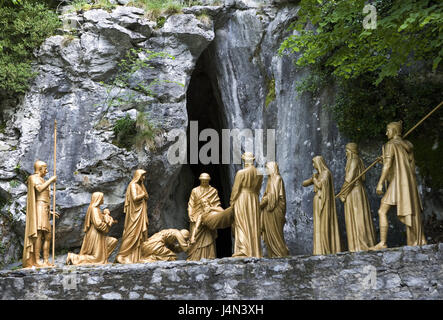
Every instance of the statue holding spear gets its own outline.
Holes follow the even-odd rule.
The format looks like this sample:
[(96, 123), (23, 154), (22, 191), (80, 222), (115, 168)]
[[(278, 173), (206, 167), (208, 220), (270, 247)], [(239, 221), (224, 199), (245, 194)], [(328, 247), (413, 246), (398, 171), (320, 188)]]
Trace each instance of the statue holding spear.
[[(55, 172), (55, 148), (54, 150), (54, 175), (45, 182), (44, 177), (48, 172), (46, 163), (42, 161), (38, 160), (34, 163), (34, 174), (30, 176), (27, 181), (28, 188), (27, 201), (25, 234), (22, 264), (23, 268), (36, 267), (50, 267), (54, 266), (54, 237), (55, 235), (54, 224), (55, 218), (59, 216), (55, 211), (55, 183), (57, 179)], [(52, 265), (49, 261), (51, 234), (51, 226), (49, 221), (50, 215), (50, 185), (54, 182), (53, 207), (53, 225), (52, 232), (53, 254)], [(54, 128), (54, 145), (56, 142), (56, 128)], [(40, 260), (40, 252), (43, 251), (43, 261)]]
[(383, 155), (379, 157), (367, 168), (336, 195), (336, 197), (340, 197), (348, 191), (346, 188), (352, 188), (356, 181), (378, 162), (383, 162), (383, 169), (376, 189), (377, 195), (383, 195), (383, 183), (388, 182), (385, 194), (381, 200), (379, 211), (380, 237), (380, 242), (376, 245), (370, 248), (370, 250), (376, 250), (387, 248), (387, 243), (388, 225), (387, 214), (391, 206), (397, 206), (397, 215), (400, 221), (406, 225), (407, 239), (407, 245), (413, 246), (426, 244), (426, 240), (423, 229), (422, 216), (422, 205), (419, 197), (417, 183), (415, 173), (415, 162), (413, 152), (413, 145), (404, 138), (408, 135), (441, 106), (443, 102), (438, 105), (403, 136), (401, 136), (402, 126), (402, 122), (392, 122), (388, 124), (386, 134), (389, 140), (383, 147)]
[(422, 220), (422, 206), (419, 195), (418, 190), (415, 172), (415, 162), (413, 152), (413, 145), (408, 141), (401, 137), (402, 126), (402, 122), (392, 122), (387, 125), (386, 134), (389, 140), (383, 147), (383, 154), (382, 158), (383, 164), (382, 174), (377, 185), (376, 191), (378, 195), (383, 195), (383, 184), (386, 180), (389, 184), (381, 201), (379, 210), (380, 238), (380, 242), (376, 245), (370, 248), (370, 250), (376, 250), (387, 248), (387, 241), (388, 225), (387, 214), (391, 206), (397, 206), (397, 215), (400, 221), (406, 225), (407, 241), (407, 245), (411, 246), (422, 245), (426, 244)]

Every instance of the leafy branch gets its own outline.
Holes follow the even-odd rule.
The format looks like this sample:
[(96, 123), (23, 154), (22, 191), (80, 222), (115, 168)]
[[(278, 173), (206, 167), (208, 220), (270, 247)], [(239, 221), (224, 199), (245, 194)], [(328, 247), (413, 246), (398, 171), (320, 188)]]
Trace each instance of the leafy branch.
[[(299, 4), (298, 19), (288, 28), (293, 33), (283, 41), (279, 50), (280, 55), (295, 54), (294, 62), (297, 68), (309, 68), (309, 76), (295, 84), (297, 92), (318, 95), (322, 89), (334, 86), (334, 95), (326, 106), (331, 112), (341, 133), (356, 142), (362, 142), (376, 139), (383, 140), (387, 122), (402, 120), (405, 128), (410, 128), (433, 107), (441, 102), (443, 81), (441, 76), (443, 53), (443, 2), (434, 0), (375, 0), (370, 2), (376, 9), (377, 24), (375, 29), (365, 29), (363, 24), (366, 14), (362, 11), (367, 1), (363, 0), (301, 0)], [(441, 121), (438, 117), (432, 117), (410, 139), (420, 151), (416, 153), (416, 162), (423, 176), (430, 179), (426, 183), (438, 187), (443, 185), (443, 174), (435, 167), (443, 156)]]

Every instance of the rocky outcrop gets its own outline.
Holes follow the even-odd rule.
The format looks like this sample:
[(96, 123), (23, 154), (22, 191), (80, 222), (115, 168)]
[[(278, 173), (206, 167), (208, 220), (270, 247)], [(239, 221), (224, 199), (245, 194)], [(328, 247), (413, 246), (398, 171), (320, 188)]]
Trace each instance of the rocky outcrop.
[(419, 247), (407, 247), (384, 250), (377, 252), (343, 253), (325, 256), (299, 256), (278, 259), (236, 258), (227, 258), (194, 262), (181, 261), (126, 265), (86, 266), (79, 267), (65, 266), (50, 269), (30, 270), (0, 271), (0, 298), (13, 300), (28, 299), (160, 299), (166, 300), (181, 299), (221, 299), (226, 300), (249, 299), (391, 299), (443, 299), (443, 244)]
[[(181, 13), (167, 16), (163, 25), (147, 19), (142, 9), (120, 5), (111, 12), (98, 9), (77, 13), (65, 13), (65, 28), (75, 28), (46, 40), (36, 54), (35, 69), (40, 73), (19, 105), (3, 102), (3, 119), (7, 119), (4, 133), (0, 133), (0, 238), (0, 265), (20, 258), (25, 223), (26, 177), (33, 172), (33, 164), (36, 159), (46, 160), (52, 173), (52, 136), (54, 119), (58, 120), (57, 175), (57, 208), (61, 215), (56, 227), (57, 250), (77, 248), (81, 245), (83, 220), (92, 191), (105, 192), (105, 203), (119, 223), (111, 229), (111, 236), (120, 238), (122, 233), (124, 192), (135, 168), (142, 167), (148, 171), (147, 188), (150, 195), (148, 206), (151, 234), (165, 228), (187, 228), (187, 201), (197, 175), (188, 165), (172, 164), (167, 159), (168, 148), (175, 141), (169, 141), (175, 128), (186, 132), (189, 115), (200, 111), (208, 123), (218, 122), (219, 129), (276, 129), (276, 159), (286, 186), (287, 206), (287, 221), (284, 231), (291, 254), (309, 254), (312, 249), (312, 188), (302, 188), (301, 182), (312, 175), (312, 157), (321, 153), (332, 172), (337, 193), (342, 183), (346, 159), (344, 149), (347, 140), (340, 135), (331, 116), (323, 106), (334, 98), (333, 83), (316, 98), (296, 92), (293, 84), (307, 76), (310, 70), (297, 70), (292, 62), (295, 56), (280, 56), (277, 49), (288, 34), (287, 28), (297, 17), (298, 7), (290, 1), (225, 0), (221, 5), (212, 5), (215, 1), (205, 0), (204, 5), (184, 8)], [(148, 96), (130, 86), (122, 91), (135, 95), (146, 103), (143, 109), (161, 129), (155, 140), (156, 149), (128, 150), (114, 146), (113, 124), (127, 114), (134, 119), (139, 111), (130, 105), (108, 108), (103, 103), (107, 94), (104, 82), (116, 76), (118, 64), (127, 51), (134, 48), (166, 52), (176, 59), (158, 57), (152, 61), (153, 69), (143, 68), (132, 76), (132, 84), (142, 80), (162, 80), (161, 85), (155, 87), (156, 97)], [(240, 165), (214, 166), (222, 181), (221, 196), (228, 202), (234, 176)], [(441, 222), (441, 193), (420, 186), (427, 215), (436, 214)], [(375, 187), (380, 171), (379, 166), (367, 174), (367, 182), (374, 223), (378, 230), (377, 210), (380, 198), (375, 195)], [(394, 246), (405, 244), (404, 226), (393, 218), (387, 244)], [(381, 142), (362, 147), (363, 158), (368, 165), (380, 150)], [(336, 201), (344, 248), (346, 241), (342, 203)], [(198, 85), (190, 86), (195, 71), (206, 76), (200, 78)], [(201, 100), (197, 111), (188, 102), (191, 97)], [(263, 156), (257, 155), (259, 161), (269, 159), (265, 148)]]
[[(149, 215), (152, 233), (164, 227), (184, 227), (183, 214), (178, 216), (174, 207), (165, 213), (163, 209), (169, 199), (181, 165), (170, 165), (166, 159), (168, 147), (172, 142), (167, 141), (168, 132), (174, 129), (186, 129), (187, 119), (185, 94), (193, 68), (199, 55), (213, 39), (214, 33), (211, 26), (203, 25), (194, 15), (185, 14), (169, 17), (162, 29), (155, 29), (156, 24), (144, 18), (144, 10), (131, 7), (118, 7), (110, 13), (100, 9), (87, 11), (81, 14), (68, 14), (70, 25), (76, 26), (76, 36), (58, 35), (47, 39), (36, 54), (37, 58), (35, 68), (39, 73), (19, 107), (4, 107), (7, 114), (6, 131), (1, 135), (2, 145), (0, 168), (1, 179), (0, 188), (6, 196), (2, 210), (2, 217), (11, 229), (1, 228), (1, 235), (15, 233), (19, 240), (24, 235), (26, 197), (26, 176), (33, 173), (33, 163), (37, 158), (46, 161), (51, 174), (53, 169), (53, 137), (54, 119), (58, 122), (57, 144), (57, 210), (62, 214), (56, 229), (56, 241), (58, 249), (77, 247), (81, 244), (84, 215), (90, 200), (91, 192), (101, 190), (107, 195), (105, 201), (111, 212), (122, 223), (112, 231), (120, 237), (122, 231), (124, 194), (133, 172), (138, 166), (147, 169), (150, 198)], [(158, 124), (161, 134), (155, 138), (156, 150), (145, 149), (130, 152), (113, 144), (113, 123), (127, 114), (134, 118), (138, 111), (130, 106), (108, 108), (104, 103), (107, 93), (102, 81), (116, 76), (118, 63), (131, 48), (141, 48), (158, 52), (167, 52), (172, 58), (157, 58), (151, 62), (156, 68), (139, 70), (130, 80), (137, 82), (137, 77), (145, 79), (159, 79), (163, 84), (155, 98), (144, 95), (130, 86), (122, 91), (135, 94), (146, 101), (143, 111), (149, 113), (152, 121)], [(2, 239), (7, 255), (1, 257), (3, 263), (20, 257), (20, 246)]]

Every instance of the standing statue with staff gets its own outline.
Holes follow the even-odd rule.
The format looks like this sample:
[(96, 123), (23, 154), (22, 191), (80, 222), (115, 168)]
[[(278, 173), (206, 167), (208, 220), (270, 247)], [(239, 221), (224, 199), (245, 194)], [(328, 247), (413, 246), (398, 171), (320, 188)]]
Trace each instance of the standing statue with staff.
[(340, 197), (346, 192), (348, 188), (378, 162), (383, 162), (383, 169), (376, 190), (377, 194), (383, 195), (383, 182), (389, 182), (385, 194), (381, 200), (381, 204), (379, 210), (380, 238), (380, 242), (376, 245), (370, 248), (370, 250), (376, 250), (387, 248), (387, 243), (388, 225), (387, 214), (391, 206), (397, 206), (397, 215), (400, 221), (406, 225), (407, 239), (407, 245), (425, 245), (427, 242), (423, 231), (422, 212), (423, 208), (419, 197), (417, 183), (415, 173), (415, 162), (413, 152), (413, 145), (405, 139), (408, 135), (443, 105), (443, 101), (430, 112), (408, 131), (405, 135), (401, 136), (402, 128), (402, 122), (392, 122), (388, 124), (386, 134), (389, 140), (383, 147), (383, 155), (379, 157), (336, 195), (336, 197)]
[[(55, 211), (55, 183), (57, 179), (55, 172), (55, 146), (54, 149), (54, 176), (45, 182), (44, 177), (48, 172), (46, 163), (42, 161), (38, 160), (34, 163), (34, 174), (27, 179), (28, 192), (27, 196), (26, 219), (25, 236), (24, 240), (23, 257), (22, 262), (23, 268), (36, 267), (50, 267), (54, 266), (54, 238), (55, 218), (59, 216)], [(51, 227), (49, 219), (50, 213), (50, 185), (54, 182), (53, 207), (53, 225), (52, 232), (53, 254), (52, 265), (49, 261), (51, 237)], [(56, 143), (56, 126), (54, 129), (54, 147)], [(43, 251), (43, 261), (40, 260), (40, 252)]]
[(389, 184), (383, 197), (378, 211), (380, 228), (380, 242), (376, 245), (370, 248), (370, 250), (376, 250), (387, 248), (387, 243), (388, 225), (387, 214), (391, 206), (397, 206), (397, 215), (400, 221), (406, 225), (407, 241), (408, 246), (426, 245), (426, 241), (423, 229), (422, 216), (422, 205), (419, 196), (415, 172), (415, 162), (413, 152), (413, 145), (408, 141), (401, 138), (402, 122), (392, 122), (387, 125), (386, 134), (389, 140), (383, 147), (383, 155), (379, 158), (383, 163), (383, 169), (376, 190), (378, 195), (383, 195), (383, 184), (385, 181)]

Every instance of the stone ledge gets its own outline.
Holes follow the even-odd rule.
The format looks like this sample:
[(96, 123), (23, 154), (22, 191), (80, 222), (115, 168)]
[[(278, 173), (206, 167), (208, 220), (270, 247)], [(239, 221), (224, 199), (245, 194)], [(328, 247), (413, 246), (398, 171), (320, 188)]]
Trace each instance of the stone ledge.
[(126, 265), (112, 264), (104, 266), (62, 266), (50, 269), (25, 269), (0, 271), (0, 299), (177, 299), (381, 299), (443, 299), (443, 243), (418, 247), (408, 247), (392, 248), (374, 252), (342, 253), (325, 256), (297, 256), (276, 259), (238, 258), (227, 258), (194, 262), (181, 261)]

